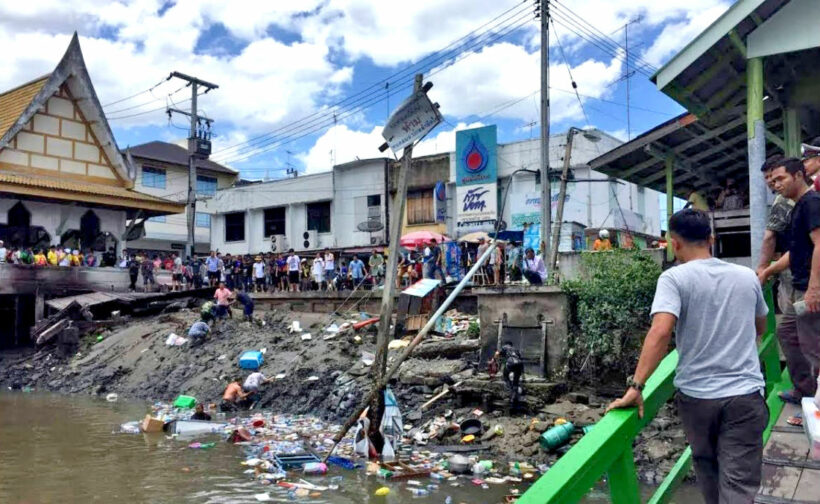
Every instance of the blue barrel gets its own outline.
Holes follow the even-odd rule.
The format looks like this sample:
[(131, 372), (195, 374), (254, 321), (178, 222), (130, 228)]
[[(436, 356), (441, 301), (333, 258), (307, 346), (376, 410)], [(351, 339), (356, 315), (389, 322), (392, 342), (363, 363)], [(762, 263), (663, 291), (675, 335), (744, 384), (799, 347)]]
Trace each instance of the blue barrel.
[(540, 436), (540, 445), (544, 450), (551, 451), (556, 449), (568, 442), (574, 430), (574, 425), (570, 422), (553, 427), (549, 429)]

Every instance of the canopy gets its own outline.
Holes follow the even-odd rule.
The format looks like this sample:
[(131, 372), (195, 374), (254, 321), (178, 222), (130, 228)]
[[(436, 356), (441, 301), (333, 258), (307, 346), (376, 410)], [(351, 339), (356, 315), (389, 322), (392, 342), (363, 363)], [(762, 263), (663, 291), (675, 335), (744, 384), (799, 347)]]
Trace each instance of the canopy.
[(440, 243), (450, 240), (445, 236), (436, 232), (426, 231), (415, 231), (402, 236), (400, 240), (400, 245), (404, 247), (414, 248), (418, 246), (428, 244), (434, 239), (439, 243)]
[(459, 242), (478, 243), (480, 239), (484, 239), (486, 241), (490, 240), (488, 233), (481, 231), (477, 231), (465, 235), (458, 239)]

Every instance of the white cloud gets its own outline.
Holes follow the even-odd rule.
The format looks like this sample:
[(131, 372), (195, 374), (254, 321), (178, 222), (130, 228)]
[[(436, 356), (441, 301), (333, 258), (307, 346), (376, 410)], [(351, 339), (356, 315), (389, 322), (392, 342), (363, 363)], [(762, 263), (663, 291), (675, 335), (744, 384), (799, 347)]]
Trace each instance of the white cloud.
[(727, 8), (727, 4), (718, 4), (713, 7), (697, 12), (689, 12), (683, 21), (666, 25), (660, 34), (643, 55), (643, 59), (654, 65), (659, 66), (667, 59), (675, 54), (717, 19)]
[[(540, 88), (539, 52), (529, 53), (524, 47), (505, 42), (490, 46), (431, 77), (435, 85), (430, 93), (431, 98), (439, 102), (443, 113), (457, 117), (465, 117), (494, 112), (493, 117), (519, 119), (525, 121), (538, 121), (540, 116), (539, 102), (532, 99), (533, 91)], [(609, 91), (608, 86), (621, 76), (621, 61), (613, 58), (609, 63), (588, 59), (571, 69), (580, 94), (601, 98)], [(550, 87), (555, 90), (551, 94), (551, 119), (556, 122), (567, 120), (582, 121), (583, 115), (572, 87), (566, 67), (563, 63), (550, 64)], [(515, 104), (499, 111), (499, 107), (509, 103)]]
[(305, 173), (313, 173), (327, 171), (331, 169), (334, 163), (339, 164), (355, 160), (357, 157), (361, 159), (387, 156), (388, 154), (379, 152), (378, 147), (385, 142), (381, 134), (382, 126), (377, 126), (368, 131), (351, 130), (347, 125), (342, 124), (331, 128), (321, 135), (309, 150), (296, 156), (305, 165)]

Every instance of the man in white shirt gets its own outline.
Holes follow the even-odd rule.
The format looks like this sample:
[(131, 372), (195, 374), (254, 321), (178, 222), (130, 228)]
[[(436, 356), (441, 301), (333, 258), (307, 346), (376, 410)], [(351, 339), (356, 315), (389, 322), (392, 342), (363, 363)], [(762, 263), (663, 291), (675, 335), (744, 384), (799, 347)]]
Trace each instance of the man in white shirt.
[(533, 248), (527, 248), (524, 263), (524, 267), (523, 276), (533, 285), (542, 285), (546, 277), (546, 269), (542, 258), (534, 253)]
[(7, 250), (4, 245), (4, 241), (0, 240), (0, 263), (6, 263), (6, 260)]
[(300, 266), (301, 262), (299, 256), (295, 254), (293, 249), (290, 249), (287, 261), (288, 279), (291, 292), (300, 292)]
[(255, 261), (253, 265), (253, 270), (255, 282), (255, 292), (263, 292), (265, 289), (265, 265), (263, 261), (261, 256), (256, 256)]
[(248, 400), (251, 404), (252, 409), (254, 404), (261, 398), (260, 389), (259, 391), (261, 385), (269, 383), (273, 381), (273, 378), (266, 378), (264, 374), (259, 371), (255, 371), (247, 377), (242, 386), (243, 391), (247, 394)]
[(324, 264), (325, 272), (324, 277), (326, 282), (329, 290), (332, 290), (336, 274), (335, 271), (335, 258), (333, 253), (329, 249), (325, 249), (324, 258)]

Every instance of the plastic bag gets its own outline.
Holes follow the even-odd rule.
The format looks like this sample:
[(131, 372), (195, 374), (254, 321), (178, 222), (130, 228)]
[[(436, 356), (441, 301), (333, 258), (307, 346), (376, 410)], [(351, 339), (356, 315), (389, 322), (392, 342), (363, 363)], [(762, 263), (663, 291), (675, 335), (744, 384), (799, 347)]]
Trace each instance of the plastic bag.
[(382, 452), (383, 461), (391, 461), (395, 460), (395, 449), (400, 441), (403, 431), (403, 426), (402, 415), (394, 395), (391, 389), (387, 387), (384, 392), (385, 408), (380, 427), (380, 431), (384, 438), (385, 442)]

